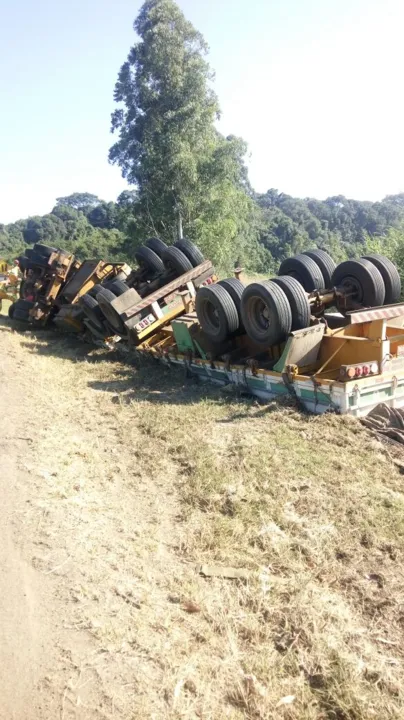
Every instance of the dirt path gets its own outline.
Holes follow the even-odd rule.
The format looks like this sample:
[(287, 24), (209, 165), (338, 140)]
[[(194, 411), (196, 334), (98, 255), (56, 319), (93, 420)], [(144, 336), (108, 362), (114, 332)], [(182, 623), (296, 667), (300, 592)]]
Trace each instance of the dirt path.
[[(69, 634), (64, 622), (66, 612), (58, 596), (58, 584), (49, 572), (36, 567), (32, 549), (41, 544), (39, 525), (33, 533), (27, 508), (39, 506), (41, 499), (37, 492), (38, 486), (31, 481), (35, 468), (35, 432), (30, 419), (34, 416), (38, 392), (29, 374), (16, 336), (11, 334), (5, 326), (1, 326), (1, 384), (0, 409), (1, 413), (0, 442), (1, 463), (0, 484), (2, 508), (0, 555), (0, 714), (1, 720), (17, 720), (55, 718), (63, 714), (66, 689), (74, 691), (73, 674), (74, 667), (69, 667), (66, 658), (69, 653)], [(75, 644), (89, 653), (92, 641), (82, 632), (75, 639)]]
[(44, 617), (47, 604), (47, 591), (46, 584), (40, 582), (38, 575), (23, 558), (16, 537), (19, 533), (18, 507), (27, 499), (25, 494), (21, 489), (24, 484), (22, 475), (18, 468), (18, 459), (26, 450), (24, 441), (15, 440), (21, 432), (12, 412), (7, 425), (7, 436), (1, 438), (1, 469), (0, 482), (2, 502), (2, 520), (0, 552), (0, 662), (1, 672), (0, 718), (23, 718), (27, 716), (27, 708), (34, 706), (39, 710), (39, 696), (35, 693), (35, 689), (48, 659), (51, 664), (53, 653), (50, 638), (50, 630)]
[[(167, 589), (163, 578), (176, 561), (171, 549), (174, 507), (167, 496), (161, 505), (160, 481), (151, 468), (136, 469), (135, 448), (139, 430), (122, 427), (116, 416), (120, 409), (102, 389), (102, 369), (93, 373), (87, 363), (75, 364), (71, 358), (52, 358), (52, 338), (49, 355), (37, 353), (35, 338), (14, 333), (4, 320), (0, 326), (1, 367), (0, 428), (2, 518), (0, 556), (0, 720), (36, 720), (151, 717), (163, 675), (159, 654), (164, 638), (159, 627), (167, 600)], [(150, 698), (143, 699), (143, 685), (150, 685)], [(165, 716), (161, 709), (156, 717)]]
[(0, 555), (0, 671), (1, 677), (0, 718), (26, 719), (29, 707), (33, 717), (41, 717), (42, 697), (38, 684), (54, 664), (54, 650), (52, 637), (55, 608), (49, 601), (50, 593), (49, 583), (34, 570), (24, 556), (24, 538), (21, 511), (25, 504), (32, 501), (24, 473), (21, 469), (22, 459), (31, 456), (30, 441), (26, 439), (27, 428), (26, 415), (20, 411), (25, 405), (25, 390), (23, 377), (14, 352), (8, 346), (2, 332), (2, 373), (0, 446), (1, 458), (0, 484), (2, 503), (2, 513)]

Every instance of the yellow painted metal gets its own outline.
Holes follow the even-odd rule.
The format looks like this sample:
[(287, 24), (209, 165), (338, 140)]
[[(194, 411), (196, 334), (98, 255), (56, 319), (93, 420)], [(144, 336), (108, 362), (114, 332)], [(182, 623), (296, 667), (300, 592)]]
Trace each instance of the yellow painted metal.
[(316, 371), (315, 375), (318, 375), (322, 373), (322, 372), (330, 363), (342, 349), (348, 341), (346, 339), (343, 343), (338, 346), (334, 352), (330, 355), (319, 369), (320, 370)]
[[(163, 326), (168, 324), (169, 322), (185, 312), (189, 311), (181, 305), (177, 305), (175, 308), (163, 315), (163, 317), (157, 320), (152, 324), (140, 332), (135, 333), (137, 337), (140, 341), (142, 340), (152, 333), (154, 333)], [(188, 309), (191, 303), (188, 303)]]
[(95, 286), (110, 277), (112, 279), (122, 270), (127, 270), (129, 275), (130, 269), (125, 263), (113, 263), (100, 260), (87, 260), (80, 264), (68, 280), (62, 291), (62, 295), (64, 299), (73, 304), (78, 302), (78, 300)]

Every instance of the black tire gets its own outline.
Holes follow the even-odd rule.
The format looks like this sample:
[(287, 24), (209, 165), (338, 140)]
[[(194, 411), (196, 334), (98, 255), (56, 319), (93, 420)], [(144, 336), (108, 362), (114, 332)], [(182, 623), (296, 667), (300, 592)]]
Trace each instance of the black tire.
[(353, 300), (364, 307), (373, 307), (383, 305), (385, 292), (383, 279), (378, 269), (370, 262), (364, 259), (352, 260), (345, 261), (338, 265), (333, 274), (332, 279), (333, 286), (342, 288), (353, 289), (354, 293), (352, 297)]
[(167, 248), (163, 255), (163, 259), (164, 267), (169, 271), (173, 271), (177, 277), (193, 269), (192, 263), (184, 254), (180, 249), (174, 246), (172, 246)]
[(315, 290), (325, 290), (325, 284), (323, 276), (319, 267), (311, 258), (301, 254), (283, 261), (279, 269), (278, 275), (281, 276), (287, 275), (293, 277), (298, 280), (307, 292), (311, 292)]
[(48, 267), (48, 257), (41, 254), (32, 249), (27, 249), (25, 252), (26, 257), (28, 258), (27, 267), (29, 268), (36, 265), (42, 267)]
[(107, 300), (110, 302), (114, 300), (116, 297), (116, 295), (103, 285), (101, 285), (97, 294), (97, 298), (101, 296), (102, 296)]
[(326, 290), (332, 287), (331, 282), (332, 275), (336, 267), (336, 264), (332, 258), (328, 253), (320, 249), (316, 249), (303, 252), (303, 256), (304, 255), (311, 258), (318, 266), (321, 272), (324, 279), (325, 286)]
[(160, 238), (156, 237), (152, 237), (145, 241), (145, 246), (151, 249), (158, 257), (162, 258), (163, 254), (168, 246)]
[(202, 253), (196, 245), (186, 238), (182, 238), (175, 243), (174, 247), (178, 248), (189, 260), (194, 268), (195, 267), (204, 262), (204, 257)]
[(109, 290), (117, 297), (123, 294), (129, 290), (129, 286), (124, 282), (114, 279), (116, 280), (110, 281), (104, 285), (104, 289), (105, 288)]
[(106, 319), (108, 323), (116, 334), (123, 336), (127, 336), (127, 330), (120, 316), (110, 304), (116, 299), (116, 295), (108, 289), (103, 288), (102, 291), (97, 295), (100, 309), (103, 315)]
[(228, 292), (234, 303), (236, 307), (238, 313), (239, 319), (239, 327), (240, 331), (244, 331), (244, 326), (242, 321), (241, 312), (241, 300), (245, 287), (243, 283), (238, 279), (234, 277), (222, 280), (218, 284), (223, 287)]
[(33, 246), (34, 253), (35, 252), (39, 253), (38, 254), (47, 258), (49, 258), (53, 253), (58, 252), (58, 249), (56, 248), (41, 244), (37, 243)]
[(98, 300), (94, 297), (88, 293), (80, 298), (79, 302), (86, 316), (90, 321), (100, 329), (103, 330), (103, 326), (104, 316), (99, 306)]
[(29, 312), (35, 304), (31, 301), (22, 299), (18, 299), (13, 305), (12, 316), (14, 320), (18, 320), (24, 322), (30, 322), (30, 317)]
[(286, 294), (282, 288), (270, 281), (264, 281), (260, 283), (253, 283), (246, 287), (242, 298), (241, 309), (244, 326), (249, 337), (258, 344), (268, 346), (274, 345), (283, 342), (292, 329), (292, 312)]
[(96, 284), (98, 285), (94, 285), (86, 294), (92, 296), (90, 297), (96, 298), (99, 292), (103, 286), (100, 284)]
[(21, 298), (14, 303), (15, 307), (15, 309), (20, 311), (24, 310), (28, 311), (33, 307), (35, 303), (29, 300), (28, 300)]
[(283, 277), (273, 278), (272, 282), (282, 288), (288, 300), (292, 314), (292, 323), (291, 330), (293, 331), (303, 329), (310, 326), (311, 310), (307, 294), (303, 287), (295, 278), (288, 276), (281, 276)]
[(379, 271), (383, 279), (385, 287), (385, 304), (390, 304), (399, 303), (401, 296), (401, 281), (399, 273), (393, 262), (387, 257), (377, 254), (371, 254), (363, 257), (363, 259), (370, 261)]
[(8, 317), (13, 320), (15, 308), (16, 303), (13, 303), (9, 306), (8, 311)]
[(152, 250), (148, 247), (142, 246), (137, 249), (135, 253), (135, 257), (139, 264), (139, 265), (144, 267), (150, 272), (154, 275), (158, 274), (162, 274), (164, 271), (164, 265), (162, 259)]
[(30, 318), (28, 311), (15, 309), (14, 308), (13, 317), (14, 320), (18, 320), (22, 322), (29, 322)]
[(222, 343), (232, 335), (239, 329), (239, 319), (236, 305), (226, 289), (218, 284), (202, 287), (197, 291), (195, 304), (197, 316), (202, 329), (208, 337), (218, 343)]

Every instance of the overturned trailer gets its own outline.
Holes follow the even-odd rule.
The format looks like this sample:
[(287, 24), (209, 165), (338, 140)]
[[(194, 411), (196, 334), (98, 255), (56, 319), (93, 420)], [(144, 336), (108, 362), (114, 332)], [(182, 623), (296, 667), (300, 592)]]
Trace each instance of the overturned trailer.
[[(29, 320), (35, 323), (51, 320), (60, 328), (78, 333), (85, 339), (110, 347), (120, 342), (141, 353), (156, 357), (167, 365), (182, 365), (189, 374), (217, 384), (230, 385), (265, 400), (290, 394), (308, 411), (318, 413), (332, 410), (357, 416), (366, 415), (382, 401), (393, 408), (404, 407), (404, 303), (399, 302), (401, 285), (397, 270), (389, 259), (376, 255), (344, 262), (337, 266), (323, 250), (315, 250), (289, 259), (282, 264), (278, 278), (243, 286), (238, 268), (235, 277), (218, 281), (213, 266), (192, 243), (183, 239), (170, 248), (156, 238), (151, 238), (137, 253), (139, 268), (134, 270), (123, 264), (96, 260), (79, 263), (69, 254), (51, 248), (37, 271), (34, 256), (29, 257), (28, 268), (34, 268), (36, 294), (30, 301)], [(30, 288), (29, 271), (25, 283)]]
[(214, 359), (202, 349), (200, 341), (200, 327), (195, 314), (182, 317), (145, 341), (138, 347), (138, 351), (153, 355), (168, 365), (182, 365), (189, 374), (222, 386), (232, 384), (240, 390), (266, 400), (292, 395), (307, 411), (319, 414), (330, 410), (355, 416), (365, 416), (382, 401), (392, 408), (404, 407), (404, 303), (393, 306), (353, 312), (349, 317), (349, 323), (331, 331), (323, 322), (291, 333), (285, 344), (274, 346), (266, 352), (251, 353), (251, 346), (242, 342), (230, 353)]

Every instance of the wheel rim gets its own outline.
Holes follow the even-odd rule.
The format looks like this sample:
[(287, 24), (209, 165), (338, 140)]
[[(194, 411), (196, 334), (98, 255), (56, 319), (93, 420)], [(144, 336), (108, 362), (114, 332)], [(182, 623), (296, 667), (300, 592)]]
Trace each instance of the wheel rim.
[(361, 285), (359, 281), (355, 277), (351, 276), (347, 276), (342, 283), (342, 287), (347, 289), (348, 291), (352, 293), (352, 298), (360, 304), (363, 300), (363, 290)]
[(218, 312), (215, 306), (209, 300), (205, 299), (203, 305), (203, 313), (205, 320), (206, 324), (209, 329), (210, 334), (217, 334), (220, 330), (220, 320)]
[(270, 310), (267, 304), (260, 298), (256, 297), (251, 299), (250, 308), (250, 321), (254, 331), (260, 335), (266, 334), (272, 323)]

